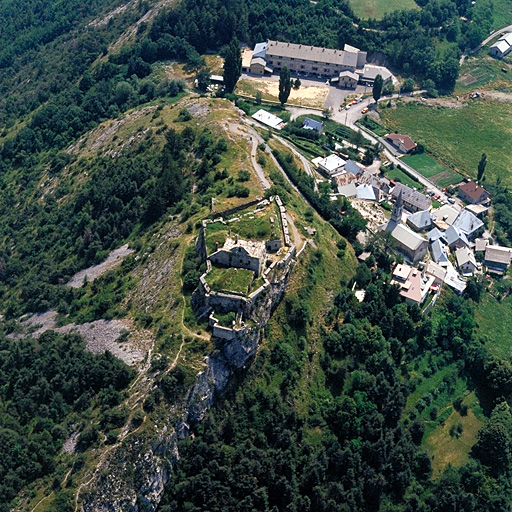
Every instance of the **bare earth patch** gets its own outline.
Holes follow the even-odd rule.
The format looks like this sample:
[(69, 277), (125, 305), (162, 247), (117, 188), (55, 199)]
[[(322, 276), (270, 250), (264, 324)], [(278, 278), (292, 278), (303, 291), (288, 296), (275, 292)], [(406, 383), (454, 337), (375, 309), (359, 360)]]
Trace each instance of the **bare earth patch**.
[[(287, 103), (310, 107), (322, 108), (329, 93), (329, 86), (325, 85), (311, 86), (306, 86), (302, 85), (299, 89), (292, 89)], [(240, 80), (237, 86), (237, 93), (252, 95), (252, 91), (258, 90), (262, 92), (263, 99), (271, 100), (279, 102), (279, 83), (276, 81), (260, 79), (245, 78)]]
[(134, 252), (134, 250), (129, 248), (127, 243), (121, 247), (111, 252), (105, 261), (97, 265), (95, 265), (79, 272), (73, 276), (71, 280), (66, 284), (73, 288), (81, 288), (86, 277), (88, 281), (93, 281), (108, 271), (120, 265), (124, 258)]

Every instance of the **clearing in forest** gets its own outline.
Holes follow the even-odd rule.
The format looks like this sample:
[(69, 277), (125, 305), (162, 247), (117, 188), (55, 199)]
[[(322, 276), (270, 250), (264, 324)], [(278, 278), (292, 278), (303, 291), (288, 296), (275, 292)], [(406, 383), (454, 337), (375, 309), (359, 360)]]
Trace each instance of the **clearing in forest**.
[(382, 19), (387, 14), (397, 10), (413, 10), (419, 8), (417, 4), (412, 0), (350, 0), (350, 4), (353, 11), (359, 18), (364, 19), (374, 18), (375, 19)]

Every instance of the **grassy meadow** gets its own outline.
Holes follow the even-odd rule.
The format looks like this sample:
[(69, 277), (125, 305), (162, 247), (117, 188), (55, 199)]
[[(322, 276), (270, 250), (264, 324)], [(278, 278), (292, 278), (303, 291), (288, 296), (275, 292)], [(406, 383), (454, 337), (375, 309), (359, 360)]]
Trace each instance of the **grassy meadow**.
[(499, 176), (504, 184), (511, 185), (512, 154), (508, 149), (512, 142), (512, 104), (481, 100), (468, 103), (461, 103), (461, 108), (442, 108), (413, 103), (407, 104), (394, 109), (387, 109), (380, 111), (384, 124), (393, 130), (410, 135), (415, 140), (421, 143), (436, 157), (452, 166), (467, 176), (475, 178), (479, 161), (483, 152), (487, 154), (486, 178), (488, 182), (494, 183)]

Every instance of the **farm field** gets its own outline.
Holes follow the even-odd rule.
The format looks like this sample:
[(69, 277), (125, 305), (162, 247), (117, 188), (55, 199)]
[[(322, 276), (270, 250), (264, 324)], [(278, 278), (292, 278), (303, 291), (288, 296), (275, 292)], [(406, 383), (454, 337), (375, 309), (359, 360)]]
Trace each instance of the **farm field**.
[(461, 182), (461, 176), (459, 175), (449, 168), (440, 163), (433, 158), (424, 153), (402, 158), (402, 161), (416, 170), (425, 177), (429, 179), (436, 184), (443, 187)]
[(512, 177), (510, 170), (512, 166), (512, 155), (508, 149), (512, 142), (512, 104), (492, 101), (479, 100), (469, 103), (463, 103), (460, 108), (435, 107), (414, 103), (407, 104), (394, 109), (383, 109), (381, 114), (384, 124), (393, 130), (410, 135), (413, 139), (422, 144), (436, 157), (448, 163), (469, 177), (475, 178), (478, 164), (483, 152), (487, 154), (487, 163), (486, 174), (487, 182), (494, 183), (500, 176), (504, 185), (512, 185)]
[(352, 9), (357, 16), (363, 19), (373, 18), (378, 19), (382, 19), (387, 14), (396, 10), (405, 10), (418, 9), (418, 5), (412, 0), (360, 0), (356, 1), (352, 0), (349, 2)]
[(401, 170), (396, 168), (392, 169), (386, 169), (385, 173), (386, 177), (395, 181), (399, 181), (399, 182), (412, 188), (422, 188), (421, 184), (420, 184), (414, 180), (407, 174)]

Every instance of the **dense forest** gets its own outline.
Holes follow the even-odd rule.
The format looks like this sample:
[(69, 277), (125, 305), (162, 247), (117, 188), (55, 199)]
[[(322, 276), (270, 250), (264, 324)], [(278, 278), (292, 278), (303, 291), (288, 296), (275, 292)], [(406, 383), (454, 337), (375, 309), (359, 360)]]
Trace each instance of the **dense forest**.
[[(322, 278), (322, 252), (313, 254), (308, 277), (298, 296), (288, 299), (278, 314), (282, 327), (276, 335), (273, 328), (247, 376), (242, 374), (207, 420), (195, 427), (194, 437), (182, 441), (180, 462), (160, 508), (161, 512), (254, 510), (269, 511), (440, 511), (504, 511), (510, 506), (512, 448), (510, 399), (512, 390), (510, 360), (492, 357), (474, 336), (473, 299), (448, 293), (431, 317), (423, 317), (418, 308), (404, 305), (395, 287), (389, 284), (389, 255), (381, 253), (379, 271), (374, 262), (359, 265), (354, 280), (366, 288), (366, 297), (361, 304), (346, 287), (335, 297), (321, 327), (320, 368), (310, 371), (319, 319), (312, 320), (309, 297), (314, 284)], [(426, 419), (440, 422), (436, 401), (448, 397), (461, 415), (469, 414), (462, 397), (454, 394), (458, 380), (474, 390), (485, 403), (491, 418), (483, 429), (467, 463), (458, 468), (448, 467), (444, 473), (432, 481), (432, 460), (423, 447)], [(435, 388), (431, 389), (406, 412), (407, 397), (430, 375), (445, 368), (453, 369)], [(415, 371), (426, 363), (420, 378)]]

